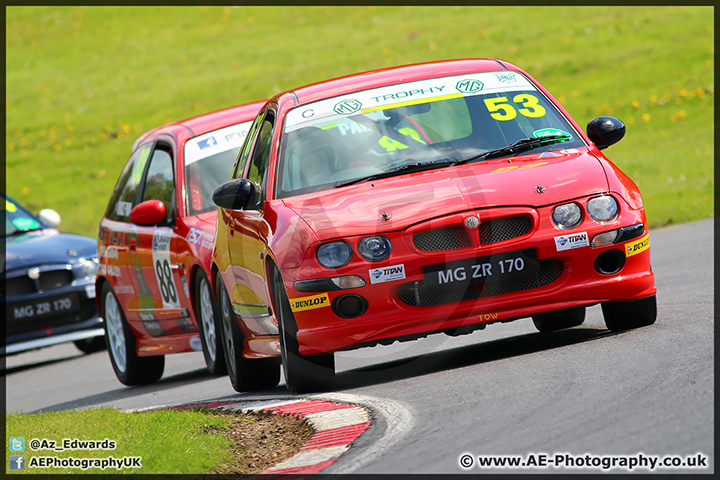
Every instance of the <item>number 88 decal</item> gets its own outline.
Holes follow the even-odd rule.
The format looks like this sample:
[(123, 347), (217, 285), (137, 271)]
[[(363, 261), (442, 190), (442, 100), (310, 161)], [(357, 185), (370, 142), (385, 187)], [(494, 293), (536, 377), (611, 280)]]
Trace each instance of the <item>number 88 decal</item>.
[(161, 261), (157, 260), (155, 263), (155, 268), (163, 301), (165, 304), (177, 304), (178, 299), (172, 276), (172, 272), (168, 260)]
[(524, 116), (532, 118), (538, 118), (544, 116), (546, 112), (545, 108), (539, 104), (539, 100), (536, 96), (529, 94), (519, 94), (512, 98), (515, 104), (521, 104), (524, 108), (515, 109), (508, 101), (507, 97), (501, 97), (489, 98), (484, 100), (485, 104), (493, 119), (500, 121), (508, 121), (514, 119), (517, 115), (518, 110)]

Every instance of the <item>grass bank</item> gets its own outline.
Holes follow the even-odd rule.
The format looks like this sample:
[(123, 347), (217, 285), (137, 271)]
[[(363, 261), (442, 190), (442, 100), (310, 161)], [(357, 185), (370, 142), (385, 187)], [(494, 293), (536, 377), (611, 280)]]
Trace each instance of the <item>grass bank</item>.
[(8, 7), (6, 11), (6, 192), (35, 211), (48, 206), (61, 212), (64, 230), (94, 236), (111, 191), (135, 139), (141, 133), (163, 123), (270, 96), (279, 91), (341, 75), (395, 65), (452, 58), (495, 57), (514, 62), (539, 80), (558, 98), (581, 125), (598, 115), (609, 114), (622, 119), (628, 126), (627, 136), (605, 154), (636, 181), (643, 194), (651, 228), (713, 216), (714, 174), (714, 7), (691, 6), (575, 7), (447, 7), (144, 7)]

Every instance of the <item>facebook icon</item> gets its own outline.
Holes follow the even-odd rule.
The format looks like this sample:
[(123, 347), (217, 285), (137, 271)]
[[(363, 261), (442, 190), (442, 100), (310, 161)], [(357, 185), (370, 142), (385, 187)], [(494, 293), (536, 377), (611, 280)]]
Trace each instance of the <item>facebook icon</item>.
[(25, 463), (24, 460), (24, 455), (10, 455), (10, 465), (9, 465), (11, 470), (24, 470)]

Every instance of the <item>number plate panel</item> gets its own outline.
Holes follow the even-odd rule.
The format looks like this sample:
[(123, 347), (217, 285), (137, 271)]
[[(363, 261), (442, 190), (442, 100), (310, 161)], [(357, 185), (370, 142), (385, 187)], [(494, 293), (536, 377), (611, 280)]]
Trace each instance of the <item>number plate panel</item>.
[(423, 274), (426, 287), (431, 288), (448, 285), (457, 286), (465, 286), (476, 283), (502, 280), (522, 275), (537, 273), (540, 269), (536, 249), (523, 250), (491, 255), (434, 265), (423, 267)]
[(77, 311), (80, 307), (79, 300), (77, 294), (73, 293), (72, 294), (62, 295), (24, 303), (15, 305), (7, 305), (8, 317), (18, 320), (23, 320), (69, 313)]

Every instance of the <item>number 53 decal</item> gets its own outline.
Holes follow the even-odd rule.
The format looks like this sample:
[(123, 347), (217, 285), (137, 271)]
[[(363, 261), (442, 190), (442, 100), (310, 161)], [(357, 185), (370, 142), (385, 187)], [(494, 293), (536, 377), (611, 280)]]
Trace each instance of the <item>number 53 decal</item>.
[(538, 98), (533, 95), (527, 94), (518, 94), (511, 100), (516, 104), (520, 104), (524, 107), (517, 110), (508, 101), (507, 97), (500, 97), (485, 99), (484, 101), (488, 110), (491, 114), (491, 117), (499, 121), (508, 121), (514, 119), (517, 115), (518, 110), (524, 117), (537, 118), (544, 116), (546, 112), (545, 108), (539, 104)]

